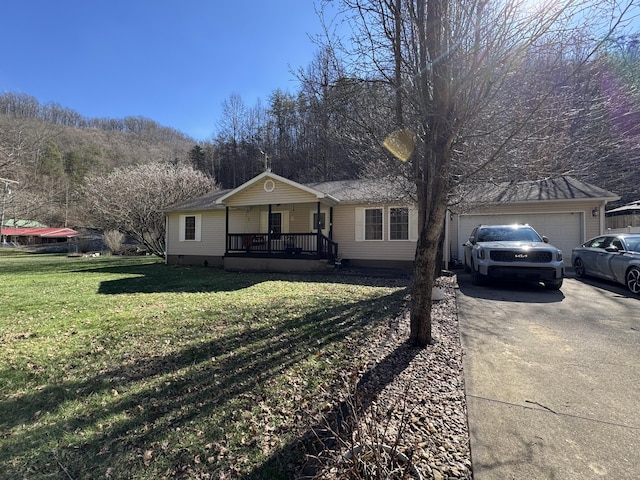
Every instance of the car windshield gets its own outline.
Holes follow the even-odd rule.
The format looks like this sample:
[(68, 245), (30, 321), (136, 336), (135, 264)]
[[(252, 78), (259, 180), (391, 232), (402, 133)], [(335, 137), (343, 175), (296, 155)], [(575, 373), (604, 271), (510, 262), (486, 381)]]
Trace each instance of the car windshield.
[(626, 237), (625, 240), (629, 251), (640, 252), (640, 235), (636, 236), (634, 236)]
[(529, 228), (499, 227), (487, 227), (485, 228), (480, 228), (478, 232), (478, 242), (509, 241), (541, 242), (542, 240), (538, 234), (533, 229)]

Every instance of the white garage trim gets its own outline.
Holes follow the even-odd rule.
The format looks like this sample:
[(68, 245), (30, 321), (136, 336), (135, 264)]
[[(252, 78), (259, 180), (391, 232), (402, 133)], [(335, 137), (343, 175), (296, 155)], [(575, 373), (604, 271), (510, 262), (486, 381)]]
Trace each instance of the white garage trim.
[(584, 240), (584, 212), (576, 211), (574, 212), (534, 213), (516, 214), (512, 213), (498, 214), (477, 214), (459, 215), (458, 220), (458, 240), (457, 251), (459, 260), (464, 258), (463, 244), (467, 241), (472, 229), (479, 224), (509, 224), (518, 223), (531, 225), (540, 235), (547, 236), (552, 244), (562, 250), (565, 258), (569, 258), (573, 248), (581, 244)]

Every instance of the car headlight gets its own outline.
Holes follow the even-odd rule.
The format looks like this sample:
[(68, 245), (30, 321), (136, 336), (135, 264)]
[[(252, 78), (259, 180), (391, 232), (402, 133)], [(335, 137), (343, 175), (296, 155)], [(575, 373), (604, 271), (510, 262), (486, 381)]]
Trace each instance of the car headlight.
[(563, 260), (563, 256), (562, 251), (558, 250), (556, 253), (556, 259), (557, 261), (561, 261)]
[(484, 259), (485, 257), (485, 250), (481, 248), (477, 249), (477, 258), (480, 259)]

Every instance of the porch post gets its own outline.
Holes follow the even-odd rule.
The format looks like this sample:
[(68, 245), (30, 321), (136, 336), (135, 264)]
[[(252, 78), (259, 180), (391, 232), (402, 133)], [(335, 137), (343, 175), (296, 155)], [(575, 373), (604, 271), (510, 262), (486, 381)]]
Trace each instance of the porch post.
[(321, 255), (321, 249), (322, 245), (321, 242), (321, 238), (322, 232), (320, 227), (321, 223), (320, 221), (321, 215), (321, 204), (319, 201), (317, 204), (317, 212), (316, 223), (315, 227), (317, 231), (317, 251), (318, 255)]
[(332, 240), (333, 238), (333, 208), (331, 205), (330, 209), (329, 222), (329, 239)]
[(229, 209), (228, 205), (225, 209), (225, 234), (226, 240), (225, 245), (226, 243), (226, 249), (225, 254), (229, 253), (230, 244), (229, 229)]
[(271, 242), (272, 222), (272, 206), (270, 203), (268, 206), (268, 226), (267, 237), (268, 247), (267, 249), (268, 253), (271, 253)]

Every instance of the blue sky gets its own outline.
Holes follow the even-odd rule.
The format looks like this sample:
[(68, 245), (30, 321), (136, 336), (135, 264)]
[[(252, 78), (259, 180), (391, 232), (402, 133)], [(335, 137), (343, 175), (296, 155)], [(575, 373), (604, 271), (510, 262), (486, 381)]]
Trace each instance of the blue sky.
[(269, 95), (276, 89), (294, 92), (299, 85), (291, 71), (308, 67), (318, 49), (308, 37), (322, 32), (314, 0), (246, 0), (237, 2), (221, 0), (111, 0), (100, 2), (81, 0), (8, 0), (0, 7), (0, 92), (19, 92), (35, 97), (42, 104), (53, 102), (73, 110), (86, 117), (119, 118), (127, 116), (142, 116), (201, 140), (210, 138), (220, 119), (222, 102), (234, 93), (239, 95), (247, 106), (253, 106), (259, 98), (266, 105)]

